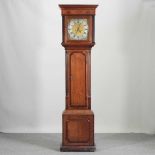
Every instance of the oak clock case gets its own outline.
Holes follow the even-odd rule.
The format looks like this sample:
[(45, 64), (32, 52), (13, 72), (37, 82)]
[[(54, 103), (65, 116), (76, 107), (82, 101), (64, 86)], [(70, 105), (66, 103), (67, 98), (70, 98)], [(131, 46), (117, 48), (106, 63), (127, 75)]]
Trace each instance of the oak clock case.
[(95, 151), (94, 132), (94, 115), (91, 109), (91, 52), (91, 48), (95, 45), (94, 38), (94, 22), (95, 10), (98, 5), (59, 5), (61, 9), (62, 17), (62, 39), (63, 37), (62, 45), (65, 49), (66, 61), (66, 108), (63, 113), (62, 118), (63, 133), (62, 138), (62, 143), (60, 151)]

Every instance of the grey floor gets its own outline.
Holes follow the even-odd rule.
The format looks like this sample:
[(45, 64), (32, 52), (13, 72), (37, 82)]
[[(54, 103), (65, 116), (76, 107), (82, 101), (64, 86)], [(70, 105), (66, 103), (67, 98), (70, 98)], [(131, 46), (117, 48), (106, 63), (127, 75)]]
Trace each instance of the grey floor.
[(32, 134), (10, 133), (8, 134), (4, 133), (0, 133), (0, 155), (69, 155), (86, 155), (90, 154), (101, 155), (155, 155), (155, 135), (139, 134), (96, 134), (95, 137), (96, 144), (97, 148), (96, 152), (92, 153), (93, 152), (80, 152), (82, 153), (76, 152), (59, 152), (59, 150), (61, 139), (61, 135), (59, 134)]

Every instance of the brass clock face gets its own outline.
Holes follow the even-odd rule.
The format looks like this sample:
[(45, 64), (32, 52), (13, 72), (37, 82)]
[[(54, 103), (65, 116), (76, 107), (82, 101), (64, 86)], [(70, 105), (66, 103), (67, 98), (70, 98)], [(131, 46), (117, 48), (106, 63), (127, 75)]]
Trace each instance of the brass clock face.
[(88, 24), (88, 20), (86, 19), (71, 19), (68, 24), (68, 35), (70, 40), (87, 40), (88, 38), (88, 33), (89, 29)]

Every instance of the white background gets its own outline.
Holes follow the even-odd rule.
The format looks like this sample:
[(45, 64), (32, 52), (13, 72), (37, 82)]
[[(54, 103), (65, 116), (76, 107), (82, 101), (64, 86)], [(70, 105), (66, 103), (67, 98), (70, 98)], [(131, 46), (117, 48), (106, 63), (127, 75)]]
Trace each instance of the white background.
[(54, 0), (0, 0), (0, 132), (61, 132), (61, 116), (65, 106), (65, 54), (64, 49), (61, 45), (62, 30), (61, 13), (58, 4), (66, 3), (69, 4), (83, 4), (81, 3), (99, 4), (96, 14), (96, 45), (92, 49), (92, 108), (95, 114), (95, 132), (138, 132), (155, 133), (155, 37), (155, 2), (152, 0), (93, 0), (62, 0), (58, 1)]

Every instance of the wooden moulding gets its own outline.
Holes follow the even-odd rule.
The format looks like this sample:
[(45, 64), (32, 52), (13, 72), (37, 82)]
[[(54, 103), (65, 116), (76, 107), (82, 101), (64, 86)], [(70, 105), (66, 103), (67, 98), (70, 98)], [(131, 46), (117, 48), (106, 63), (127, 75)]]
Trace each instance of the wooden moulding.
[(94, 152), (96, 149), (95, 145), (93, 146), (61, 146), (60, 151), (63, 152)]
[(95, 15), (95, 9), (96, 9), (98, 5), (66, 5), (60, 4), (59, 7), (60, 7), (62, 11), (62, 15)]

